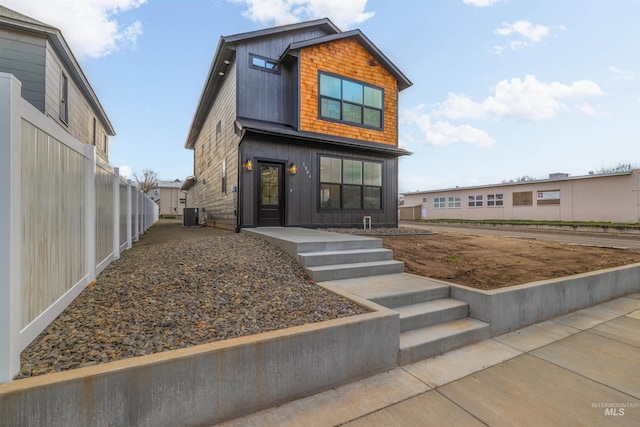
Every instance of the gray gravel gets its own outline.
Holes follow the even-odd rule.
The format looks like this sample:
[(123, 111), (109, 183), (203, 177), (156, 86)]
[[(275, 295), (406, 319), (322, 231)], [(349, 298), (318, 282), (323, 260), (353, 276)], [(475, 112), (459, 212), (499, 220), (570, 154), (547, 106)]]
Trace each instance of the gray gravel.
[[(180, 348), (364, 313), (364, 309), (341, 297), (327, 291), (310, 281), (295, 261), (279, 249), (255, 238), (241, 234), (218, 232), (207, 237), (187, 240), (168, 240), (163, 243), (143, 244), (123, 253), (120, 260), (114, 262), (99, 275), (94, 286), (87, 288), (21, 354), (21, 369), (18, 379)], [(193, 234), (199, 231), (177, 228)]]

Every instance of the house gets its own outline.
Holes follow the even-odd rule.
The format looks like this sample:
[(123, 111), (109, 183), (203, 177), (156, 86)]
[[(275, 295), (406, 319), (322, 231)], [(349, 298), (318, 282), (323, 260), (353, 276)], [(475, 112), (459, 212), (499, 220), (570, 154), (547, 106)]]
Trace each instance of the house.
[(178, 179), (171, 181), (158, 181), (158, 185), (150, 190), (147, 195), (158, 204), (160, 217), (169, 216), (181, 216), (185, 207), (185, 199), (183, 194), (180, 190), (183, 182)]
[(21, 96), (44, 114), (57, 123), (66, 131), (83, 143), (95, 145), (97, 156), (108, 162), (108, 137), (116, 135), (113, 127), (93, 90), (61, 33), (58, 29), (0, 5), (0, 72), (12, 74), (22, 82)]
[(398, 146), (398, 94), (412, 83), (360, 30), (341, 32), (328, 18), (222, 37), (219, 42), (187, 136), (185, 147), (194, 151), (194, 176), (188, 178), (182, 187), (187, 193), (187, 207), (199, 208), (202, 223), (237, 230), (244, 227), (278, 226), (324, 227), (329, 226), (362, 226), (364, 216), (370, 216), (374, 226), (397, 227), (398, 157), (411, 154)]
[(640, 169), (631, 169), (625, 172), (599, 174), (571, 177), (567, 174), (551, 174), (548, 179), (522, 182), (513, 182), (490, 185), (404, 193), (404, 206), (400, 207), (401, 219), (463, 219), (480, 220), (485, 219), (575, 221), (595, 221), (625, 223), (640, 223)]

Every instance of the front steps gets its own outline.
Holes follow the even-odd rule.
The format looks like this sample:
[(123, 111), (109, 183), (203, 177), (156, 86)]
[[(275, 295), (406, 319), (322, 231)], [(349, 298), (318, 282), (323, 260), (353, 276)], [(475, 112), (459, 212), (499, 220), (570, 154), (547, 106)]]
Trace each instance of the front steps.
[[(336, 241), (317, 243), (310, 245), (298, 245), (297, 259), (305, 271), (314, 281), (318, 282), (400, 273), (404, 271), (404, 263), (393, 259), (392, 251), (382, 248), (382, 239), (365, 238), (356, 241), (350, 240), (342, 242)], [(320, 245), (323, 250), (317, 250)]]
[(383, 276), (334, 281), (326, 284), (340, 288), (389, 308), (399, 313), (400, 327), (398, 362), (400, 366), (416, 362), (490, 337), (489, 324), (469, 317), (469, 308), (467, 303), (449, 298), (450, 290), (448, 285), (429, 279), (404, 273)]
[(276, 245), (298, 260), (305, 271), (315, 282), (323, 282), (330, 286), (342, 289), (398, 312), (400, 325), (398, 364), (403, 365), (416, 362), (488, 338), (490, 334), (489, 324), (469, 317), (468, 304), (450, 298), (450, 288), (447, 284), (426, 278), (404, 273), (404, 263), (392, 260), (392, 251), (383, 248), (381, 239), (300, 228), (267, 227), (255, 229), (243, 229), (243, 232), (254, 234)]

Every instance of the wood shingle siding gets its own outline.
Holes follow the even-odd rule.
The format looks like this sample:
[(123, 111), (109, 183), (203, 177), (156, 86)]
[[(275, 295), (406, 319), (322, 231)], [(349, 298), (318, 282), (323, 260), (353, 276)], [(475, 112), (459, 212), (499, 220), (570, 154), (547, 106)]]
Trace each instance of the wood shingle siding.
[[(301, 49), (300, 56), (300, 130), (321, 133), (374, 142), (379, 142), (391, 145), (397, 145), (398, 136), (397, 129), (398, 120), (397, 111), (397, 81), (375, 58), (354, 39), (342, 39)], [(324, 71), (383, 88), (384, 92), (384, 125), (382, 130), (377, 130), (323, 120), (318, 117), (318, 71)]]

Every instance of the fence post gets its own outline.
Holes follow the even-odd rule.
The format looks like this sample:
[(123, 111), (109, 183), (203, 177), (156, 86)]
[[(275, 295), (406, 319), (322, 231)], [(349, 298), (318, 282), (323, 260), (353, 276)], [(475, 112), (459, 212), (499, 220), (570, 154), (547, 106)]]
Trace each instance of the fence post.
[(114, 168), (113, 201), (113, 248), (114, 254), (113, 259), (116, 260), (120, 258), (120, 240), (119, 236), (120, 230), (120, 181), (119, 168)]
[(19, 336), (21, 317), (21, 253), (22, 249), (21, 238), (22, 230), (21, 203), (21, 123), (19, 114), (21, 98), (21, 82), (12, 75), (0, 72), (0, 382), (10, 381), (18, 374), (20, 367), (20, 355)]
[(130, 249), (132, 246), (132, 203), (131, 199), (132, 191), (132, 184), (129, 178), (127, 181), (127, 212), (126, 216), (127, 220), (127, 249)]
[(85, 150), (86, 154), (85, 165), (85, 229), (84, 231), (86, 270), (88, 274), (89, 283), (93, 282), (96, 278), (96, 204), (95, 177), (96, 161), (95, 146), (91, 145), (87, 145)]
[(139, 189), (137, 187), (134, 189), (135, 193), (135, 204), (134, 209), (135, 213), (134, 236), (134, 240), (136, 243), (139, 239), (140, 227), (140, 213), (139, 209), (140, 193)]

